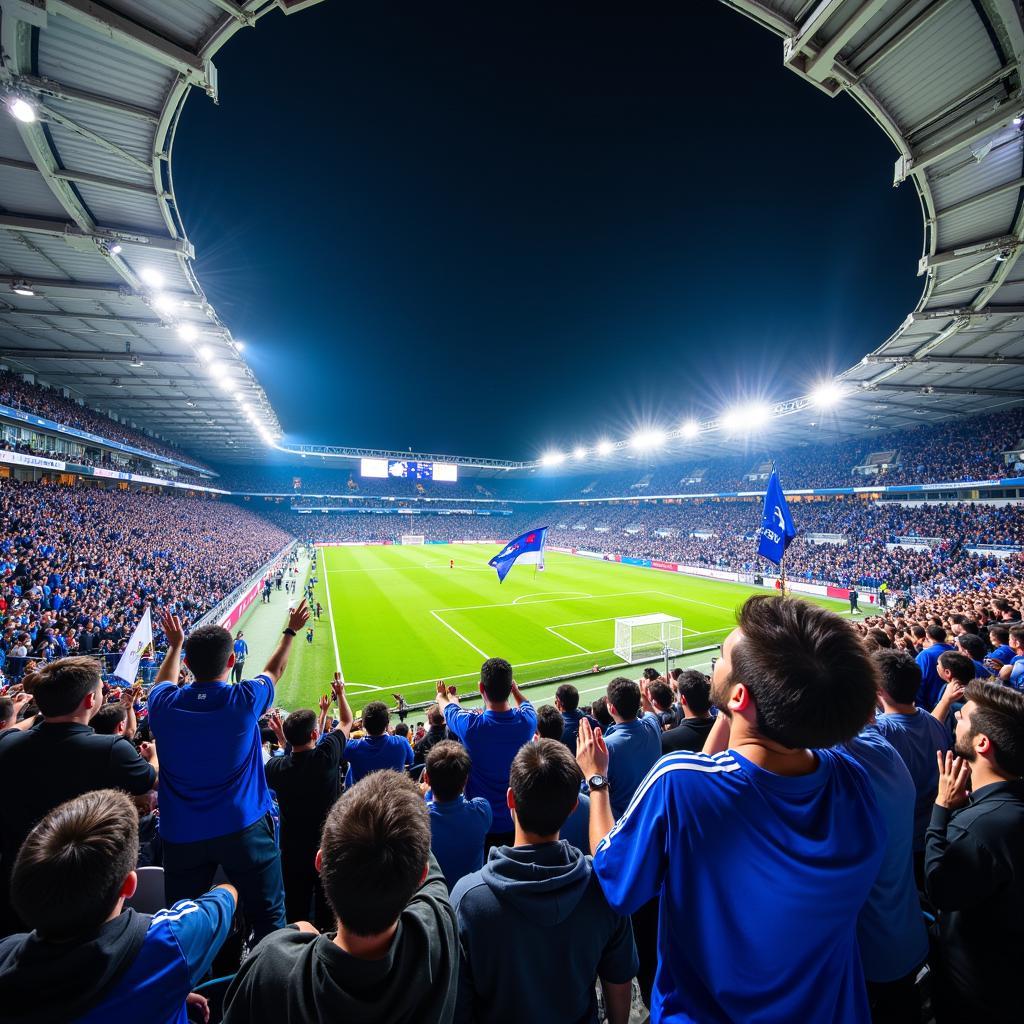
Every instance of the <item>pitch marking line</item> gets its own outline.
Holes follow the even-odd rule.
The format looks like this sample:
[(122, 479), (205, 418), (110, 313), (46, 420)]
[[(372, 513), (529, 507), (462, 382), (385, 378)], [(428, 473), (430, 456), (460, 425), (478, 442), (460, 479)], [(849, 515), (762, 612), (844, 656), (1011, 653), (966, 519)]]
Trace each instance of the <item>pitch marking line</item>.
[[(561, 600), (566, 596), (576, 599), (589, 599), (595, 596), (586, 592), (572, 591), (560, 592), (556, 591), (523, 595), (513, 600), (510, 605), (518, 605), (521, 603), (528, 603), (530, 598), (539, 597), (543, 600), (529, 603), (544, 603)], [(552, 598), (552, 594), (557, 595)]]
[[(556, 597), (530, 602), (534, 604), (548, 603), (564, 601), (592, 600), (616, 597), (637, 596), (656, 594), (660, 596), (671, 596), (659, 591), (644, 590), (638, 591), (595, 595), (585, 594), (575, 597)], [(504, 608), (516, 606), (514, 602), (481, 604), (470, 606), (447, 607), (433, 610), (437, 612), (444, 612)]]
[[(324, 587), (326, 592), (328, 613), (331, 628), (331, 632), (334, 649), (336, 669), (344, 682), (344, 676), (341, 665), (339, 647), (337, 638), (335, 620), (333, 612), (329, 581), (324, 579)], [(327, 570), (325, 563), (324, 568), (325, 573), (333, 570)], [(326, 553), (323, 560), (326, 564)]]
[(437, 611), (431, 610), (430, 614), (443, 625), (486, 660), (489, 656), (443, 618), (439, 615)]
[(545, 629), (563, 641), (575, 647), (581, 651), (588, 654), (593, 654), (594, 652), (570, 639), (559, 632), (553, 626), (547, 626)]
[[(599, 623), (609, 621), (613, 621), (627, 616), (611, 616), (590, 620), (576, 620), (568, 622), (558, 623), (551, 626), (546, 626), (545, 628), (552, 631), (565, 627)], [(683, 635), (690, 636), (704, 635), (702, 633), (691, 629), (683, 625)]]

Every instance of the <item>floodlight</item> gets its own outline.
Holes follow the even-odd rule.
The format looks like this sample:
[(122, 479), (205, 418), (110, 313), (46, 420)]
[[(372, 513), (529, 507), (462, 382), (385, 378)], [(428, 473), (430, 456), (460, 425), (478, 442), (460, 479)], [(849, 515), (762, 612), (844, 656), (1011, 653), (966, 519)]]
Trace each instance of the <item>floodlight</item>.
[(1015, 116), (1013, 119), (1013, 125), (1019, 127), (1024, 123), (1024, 119), (1020, 116)]
[(215, 360), (210, 362), (207, 368), (211, 376), (217, 379), (222, 378), (227, 372), (226, 367), (221, 363)]
[(692, 419), (683, 424), (681, 431), (682, 437), (689, 439), (694, 438), (699, 432), (700, 428), (698, 423)]
[(244, 350), (245, 346), (243, 342), (235, 340), (233, 344), (235, 350), (240, 353)]
[(830, 381), (826, 381), (817, 386), (810, 395), (811, 401), (814, 405), (820, 408), (828, 408), (838, 403), (843, 396), (842, 389), (834, 382)]
[(230, 393), (236, 391), (238, 386), (236, 382), (231, 377), (225, 377), (218, 382), (222, 390)]
[(110, 246), (108, 250), (109, 254), (115, 256), (120, 254), (123, 250), (123, 246), (119, 243), (115, 243)]
[(37, 119), (37, 113), (35, 107), (22, 97), (16, 97), (9, 101), (8, 106), (9, 111), (13, 117), (23, 123), (34, 123)]
[(28, 297), (32, 297), (36, 294), (34, 290), (27, 281), (20, 280), (13, 283), (11, 287), (13, 292), (18, 295)]
[(577, 460), (581, 460), (585, 458), (587, 454), (587, 450), (581, 446), (577, 446), (573, 452), (574, 458)]
[(169, 313), (175, 309), (177, 302), (170, 296), (164, 293), (159, 293), (152, 298), (152, 305), (158, 312)]
[(207, 345), (202, 345), (197, 348), (197, 353), (203, 361), (209, 361), (213, 356), (213, 350)]
[(752, 403), (741, 415), (741, 423), (745, 420), (745, 426), (749, 429), (754, 429), (764, 425), (772, 418), (772, 410), (769, 406), (758, 403)]
[(148, 267), (142, 269), (139, 273), (140, 279), (147, 285), (153, 288), (161, 288), (164, 283), (164, 277), (161, 272), (153, 268)]
[(631, 439), (631, 445), (639, 450), (649, 450), (657, 448), (664, 444), (666, 436), (663, 431), (656, 429), (642, 430), (635, 433)]
[(613, 443), (608, 440), (601, 440), (596, 446), (596, 450), (599, 455), (604, 456), (610, 454), (614, 449)]
[(541, 459), (542, 465), (547, 466), (554, 466), (559, 464), (564, 461), (565, 455), (562, 451), (553, 450), (544, 454)]
[(727, 433), (735, 433), (742, 427), (744, 420), (744, 414), (742, 409), (729, 409), (720, 418), (720, 425)]
[(185, 323), (178, 326), (178, 336), (184, 341), (191, 343), (196, 341), (199, 333), (196, 327), (191, 324)]

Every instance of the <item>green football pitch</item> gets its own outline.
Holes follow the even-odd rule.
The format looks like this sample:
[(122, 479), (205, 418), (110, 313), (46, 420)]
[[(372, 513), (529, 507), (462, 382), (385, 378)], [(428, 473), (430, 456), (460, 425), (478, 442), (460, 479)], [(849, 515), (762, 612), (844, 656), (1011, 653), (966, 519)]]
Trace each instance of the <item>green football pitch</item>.
[[(314, 706), (336, 669), (342, 671), (351, 704), (357, 709), (375, 698), (394, 704), (392, 694), (401, 692), (411, 704), (431, 699), (438, 678), (457, 686), (460, 693), (474, 693), (481, 663), (490, 656), (505, 657), (513, 664), (518, 683), (527, 684), (574, 672), (591, 672), (622, 664), (613, 652), (615, 618), (662, 613), (682, 619), (686, 651), (698, 651), (719, 644), (735, 623), (736, 611), (748, 595), (765, 590), (651, 569), (548, 553), (544, 572), (529, 566), (514, 567), (501, 585), (486, 561), (497, 552), (494, 545), (329, 547), (319, 550), (314, 600), (322, 604), (322, 618), (315, 622), (312, 644), (300, 636), (278, 694), (282, 707)], [(838, 609), (837, 602), (821, 599), (821, 604)]]

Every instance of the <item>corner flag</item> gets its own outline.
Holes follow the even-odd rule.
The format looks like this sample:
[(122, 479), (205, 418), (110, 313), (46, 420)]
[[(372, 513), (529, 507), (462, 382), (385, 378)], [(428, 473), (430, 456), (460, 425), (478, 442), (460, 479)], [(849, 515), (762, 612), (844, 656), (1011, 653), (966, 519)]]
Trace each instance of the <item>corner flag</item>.
[(113, 673), (114, 676), (126, 682), (129, 686), (134, 685), (138, 675), (140, 661), (146, 648), (153, 645), (153, 635), (150, 609), (148, 605), (130, 638)]
[(780, 565), (786, 549), (796, 534), (795, 528), (775, 466), (773, 465), (765, 496), (761, 526), (758, 532), (759, 539), (757, 553), (776, 564)]
[(544, 570), (544, 549), (548, 526), (524, 533), (508, 543), (502, 551), (487, 563), (496, 569), (500, 584), (513, 565), (518, 561), (524, 564), (533, 564), (539, 569)]

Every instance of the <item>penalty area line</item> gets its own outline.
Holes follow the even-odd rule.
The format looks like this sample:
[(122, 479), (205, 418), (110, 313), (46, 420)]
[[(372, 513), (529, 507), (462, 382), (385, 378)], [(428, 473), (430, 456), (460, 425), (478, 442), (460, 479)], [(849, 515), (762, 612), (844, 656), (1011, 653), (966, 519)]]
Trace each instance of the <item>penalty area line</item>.
[[(326, 593), (328, 612), (334, 649), (336, 670), (344, 682), (344, 676), (341, 665), (339, 647), (337, 638), (335, 621), (333, 611), (329, 580), (325, 579), (324, 584)], [(327, 571), (324, 565), (325, 575)], [(326, 563), (326, 554), (324, 560)]]

